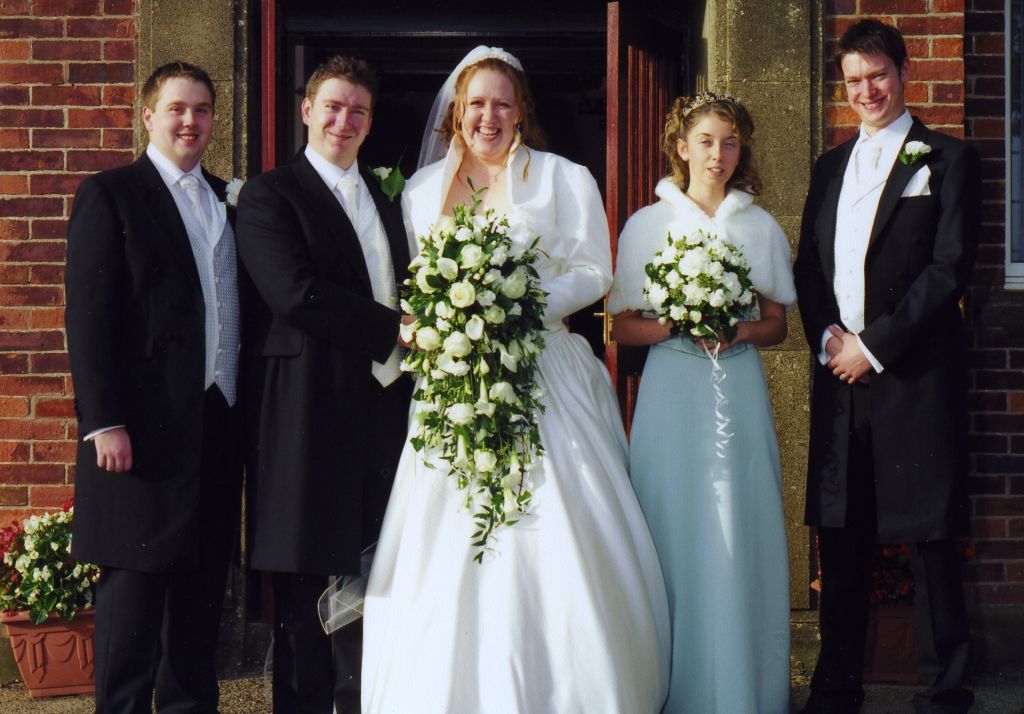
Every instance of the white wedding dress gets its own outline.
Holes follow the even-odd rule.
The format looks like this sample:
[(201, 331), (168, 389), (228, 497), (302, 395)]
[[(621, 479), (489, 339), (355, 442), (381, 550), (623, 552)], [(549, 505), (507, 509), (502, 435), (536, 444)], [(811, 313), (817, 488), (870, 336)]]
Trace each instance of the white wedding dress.
[[(667, 599), (657, 555), (626, 471), (626, 440), (608, 374), (582, 337), (568, 333), (561, 318), (600, 299), (610, 284), (611, 270), (606, 221), (596, 184), (587, 170), (553, 154), (521, 150), (509, 162), (510, 223), (541, 237), (539, 273), (548, 296), (546, 346), (539, 360), (539, 382), (545, 393), (539, 431), (546, 452), (533, 474), (532, 514), (498, 531), (493, 550), (479, 565), (469, 539), (475, 525), (448, 473), (431, 467), (406, 443), (369, 580), (364, 610), (363, 711), (367, 714), (649, 714), (659, 712), (667, 692), (669, 645)], [(437, 217), (460, 158), (454, 149), (445, 160), (424, 168), (411, 179), (402, 198), (410, 231), (423, 235)], [(528, 179), (522, 177), (528, 153)]]

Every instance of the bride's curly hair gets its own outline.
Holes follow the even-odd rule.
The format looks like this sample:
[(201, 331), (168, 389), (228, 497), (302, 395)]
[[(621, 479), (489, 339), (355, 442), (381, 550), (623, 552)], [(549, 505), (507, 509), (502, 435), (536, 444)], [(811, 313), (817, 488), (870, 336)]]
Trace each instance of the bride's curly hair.
[(740, 140), (740, 159), (734, 172), (726, 184), (726, 188), (737, 188), (753, 195), (759, 195), (762, 190), (762, 182), (753, 161), (752, 152), (754, 125), (749, 112), (739, 101), (728, 95), (707, 92), (677, 98), (666, 116), (662, 148), (670, 164), (674, 183), (683, 191), (687, 190), (690, 179), (689, 163), (682, 159), (677, 150), (678, 141), (685, 139), (690, 130), (706, 115), (712, 113), (732, 124)]
[(522, 145), (540, 150), (546, 148), (546, 140), (536, 118), (534, 103), (525, 74), (506, 62), (496, 58), (486, 58), (465, 68), (458, 76), (455, 87), (455, 95), (437, 131), (441, 134), (446, 142), (457, 141), (462, 142), (459, 127), (466, 111), (467, 89), (469, 82), (476, 72), (482, 69), (487, 69), (501, 72), (511, 79), (520, 116), (517, 127), (520, 132)]

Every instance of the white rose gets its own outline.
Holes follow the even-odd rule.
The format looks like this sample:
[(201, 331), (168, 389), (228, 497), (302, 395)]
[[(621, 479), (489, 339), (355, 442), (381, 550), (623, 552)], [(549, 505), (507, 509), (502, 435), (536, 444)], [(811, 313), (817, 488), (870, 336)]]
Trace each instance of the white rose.
[(699, 230), (694, 233), (685, 236), (685, 244), (688, 246), (695, 246), (699, 245), (703, 242), (704, 236), (702, 231)]
[(737, 275), (731, 272), (727, 272), (722, 278), (722, 282), (728, 292), (733, 299), (739, 296), (742, 291), (741, 285)]
[(508, 255), (508, 251), (505, 245), (499, 245), (493, 252), (489, 261), (490, 265), (500, 267), (507, 261)]
[(695, 283), (690, 283), (683, 287), (683, 295), (685, 304), (690, 305), (697, 305), (704, 301), (707, 297), (707, 290)]
[(492, 324), (500, 324), (504, 322), (505, 318), (505, 311), (499, 306), (495, 305), (491, 305), (486, 308), (483, 314), (483, 317), (486, 322)]
[(494, 302), (496, 296), (491, 290), (483, 290), (477, 296), (477, 302), (483, 307), (490, 307)]
[(677, 305), (672, 305), (669, 309), (669, 315), (673, 321), (681, 321), (685, 319), (687, 312), (685, 308), (681, 306)]
[(473, 315), (467, 322), (465, 328), (465, 332), (469, 339), (476, 341), (481, 339), (483, 337), (485, 326), (484, 320), (478, 315)]
[(656, 264), (662, 265), (676, 262), (678, 258), (678, 254), (676, 249), (674, 246), (670, 245), (659, 254)]
[(472, 218), (472, 222), (473, 226), (476, 231), (480, 231), (489, 226), (490, 220), (489, 218), (483, 215), (478, 214), (474, 214)]
[(737, 300), (742, 304), (748, 304), (752, 302), (754, 297), (752, 293), (748, 290), (744, 290)]
[(474, 405), (467, 403), (458, 403), (453, 405), (446, 410), (446, 417), (453, 423), (459, 425), (468, 425), (474, 421), (476, 415)]
[(708, 266), (707, 270), (707, 274), (714, 278), (719, 278), (723, 275), (724, 267), (720, 261), (715, 260), (711, 262)]
[(912, 141), (906, 143), (904, 151), (907, 154), (911, 154), (924, 155), (930, 153), (932, 149), (928, 144), (918, 141)]
[(231, 207), (237, 207), (239, 194), (243, 186), (244, 182), (238, 178), (232, 178), (227, 184), (225, 190), (226, 204)]
[(708, 302), (712, 307), (717, 308), (722, 307), (726, 301), (725, 293), (720, 289), (712, 292), (708, 298)]
[(415, 278), (417, 286), (424, 293), (429, 294), (437, 290), (428, 282), (428, 278), (438, 275), (437, 271), (427, 265), (417, 270)]
[(442, 257), (437, 260), (437, 267), (443, 277), (447, 280), (451, 281), (458, 275), (458, 264), (453, 259)]
[(682, 278), (680, 274), (674, 269), (665, 274), (665, 280), (670, 288), (674, 289), (678, 287), (682, 282)]
[(493, 471), (497, 462), (497, 458), (493, 452), (484, 450), (486, 451), (479, 451), (475, 453), (474, 463), (476, 470), (483, 473)]
[(473, 236), (473, 232), (467, 227), (464, 226), (459, 228), (455, 234), (456, 241), (461, 242), (466, 242), (470, 240)]
[(702, 319), (702, 313), (697, 310), (692, 310), (689, 314), (690, 321), (696, 323), (700, 323)]
[(469, 373), (470, 367), (467, 362), (454, 359), (450, 354), (442, 353), (438, 358), (437, 362), (438, 366), (442, 372), (456, 376), (463, 376)]
[(524, 270), (517, 268), (514, 272), (505, 279), (501, 286), (501, 292), (507, 297), (514, 300), (520, 298), (525, 294), (527, 287), (527, 276)]
[(707, 263), (706, 253), (702, 249), (696, 248), (687, 251), (680, 260), (678, 264), (678, 269), (681, 274), (690, 277), (695, 277), (705, 272)]
[(456, 231), (456, 224), (452, 216), (444, 215), (435, 223), (434, 229), (437, 233), (450, 234)]
[(465, 281), (454, 283), (449, 290), (448, 296), (451, 302), (455, 307), (464, 308), (472, 305), (476, 297), (475, 290), (471, 284)]
[(653, 308), (661, 310), (660, 309), (669, 295), (668, 290), (659, 284), (652, 284), (647, 291), (647, 298)]
[(496, 383), (490, 387), (489, 393), (489, 397), (493, 400), (509, 404), (513, 404), (517, 401), (514, 390), (511, 384), (504, 381)]
[(493, 267), (487, 271), (484, 275), (482, 281), (484, 285), (489, 285), (501, 278), (501, 272)]
[(472, 342), (464, 333), (456, 331), (447, 336), (443, 343), (444, 352), (456, 358), (464, 357), (472, 351)]
[(440, 335), (436, 329), (432, 327), (424, 327), (415, 331), (415, 340), (418, 348), (425, 351), (432, 351), (438, 349), (441, 344), (441, 340)]
[(435, 306), (434, 310), (438, 317), (448, 320), (452, 319), (456, 313), (446, 301), (439, 301)]
[(484, 260), (484, 255), (483, 251), (478, 245), (472, 244), (468, 244), (463, 246), (460, 252), (460, 263), (463, 268), (469, 270), (473, 270), (481, 266)]

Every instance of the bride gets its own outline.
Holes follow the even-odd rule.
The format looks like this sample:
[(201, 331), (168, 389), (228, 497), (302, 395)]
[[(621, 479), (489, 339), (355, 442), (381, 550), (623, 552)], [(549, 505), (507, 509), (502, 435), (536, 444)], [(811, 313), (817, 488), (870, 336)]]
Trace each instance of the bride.
[(602, 714), (652, 714), (660, 710), (667, 691), (669, 630), (665, 589), (655, 549), (626, 473), (626, 440), (608, 375), (583, 338), (568, 332), (562, 319), (601, 298), (612, 282), (607, 224), (596, 182), (585, 168), (536, 149), (538, 131), (523, 68), (515, 57), (497, 48), (477, 47), (458, 65), (437, 97), (434, 114), (444, 121), (429, 123), (420, 165), (444, 157), (415, 173), (402, 196), (409, 236), (424, 235), (440, 216), (469, 201), (474, 187), (485, 187), (481, 210), (493, 209), (540, 238), (541, 256), (536, 264), (547, 299), (543, 350), (537, 371), (545, 408), (538, 421), (544, 453), (531, 475), (534, 495), (530, 515), (496, 533), (495, 549), (479, 564), (469, 540), (475, 525), (448, 473), (431, 466), (406, 442), (370, 576), (364, 608), (363, 711), (372, 714)]

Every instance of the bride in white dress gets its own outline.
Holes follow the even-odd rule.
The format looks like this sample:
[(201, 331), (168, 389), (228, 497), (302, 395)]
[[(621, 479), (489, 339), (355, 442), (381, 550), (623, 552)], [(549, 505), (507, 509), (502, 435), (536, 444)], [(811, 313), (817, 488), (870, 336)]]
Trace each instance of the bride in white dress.
[(470, 198), (469, 184), (486, 187), (482, 209), (492, 208), (540, 238), (541, 257), (536, 266), (547, 294), (545, 348), (539, 359), (538, 382), (545, 392), (539, 426), (544, 452), (531, 476), (534, 497), (529, 516), (495, 532), (494, 549), (478, 564), (469, 539), (475, 524), (448, 472), (428, 466), (408, 442), (402, 456), (372, 568), (364, 606), (363, 711), (369, 714), (651, 714), (659, 712), (667, 692), (669, 645), (667, 602), (659, 562), (627, 474), (626, 440), (608, 374), (582, 337), (567, 332), (562, 318), (600, 299), (611, 285), (611, 266), (607, 224), (596, 182), (586, 169), (563, 158), (528, 147), (535, 132), (530, 97), (519, 60), (497, 48), (478, 47), (461, 62), (439, 94), (434, 115), (446, 117), (440, 137), (429, 131), (420, 163), (439, 145), (445, 157), (415, 173), (402, 196), (409, 236), (423, 235), (439, 217)]

